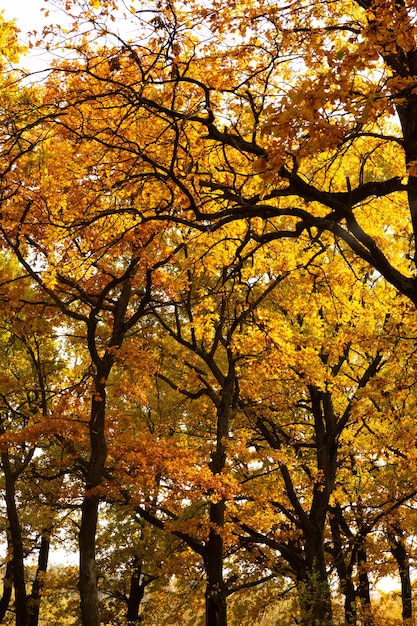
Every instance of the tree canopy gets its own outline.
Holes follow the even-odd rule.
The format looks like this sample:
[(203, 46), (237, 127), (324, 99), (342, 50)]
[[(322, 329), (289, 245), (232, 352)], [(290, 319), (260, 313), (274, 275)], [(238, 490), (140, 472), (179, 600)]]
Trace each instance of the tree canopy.
[[(14, 23), (1, 21), (0, 131), (0, 469), (4, 498), (2, 623), (29, 626), (41, 624), (160, 624), (348, 626), (413, 623), (413, 566), (415, 562), (416, 451), (415, 391), (417, 180), (417, 3), (413, 0), (204, 2), (89, 0), (49, 0), (48, 6), (59, 9), (64, 19), (28, 36), (27, 47), (48, 49), (51, 65), (38, 75), (26, 72)], [(49, 555), (61, 545), (78, 558), (78, 565), (48, 566)], [(375, 596), (376, 583), (387, 575), (402, 592)]]

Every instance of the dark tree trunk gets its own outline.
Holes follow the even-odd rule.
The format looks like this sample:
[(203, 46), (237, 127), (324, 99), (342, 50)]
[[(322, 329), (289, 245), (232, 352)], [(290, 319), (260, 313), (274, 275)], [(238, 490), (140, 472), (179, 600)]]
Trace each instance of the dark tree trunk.
[(99, 615), (99, 601), (97, 587), (97, 582), (95, 556), (96, 550), (95, 545), (99, 503), (100, 499), (98, 495), (86, 495), (82, 504), (82, 517), (79, 535), (80, 567), (79, 585), (82, 622), (83, 626), (99, 626), (100, 622)]
[(413, 615), (412, 604), (412, 588), (410, 574), (410, 568), (409, 559), (404, 540), (402, 529), (397, 525), (390, 529), (388, 533), (390, 544), (390, 550), (397, 563), (401, 582), (402, 616), (403, 621), (407, 621), (412, 622)]
[(100, 622), (99, 611), (99, 600), (97, 586), (96, 561), (96, 536), (100, 498), (99, 488), (102, 482), (107, 452), (105, 432), (106, 382), (109, 369), (101, 372), (95, 377), (95, 387), (93, 391), (90, 425), (90, 460), (86, 476), (86, 491), (81, 509), (82, 513), (79, 535), (80, 568), (79, 583), (82, 626), (99, 626)]
[(344, 557), (344, 553), (340, 527), (339, 523), (339, 519), (342, 514), (338, 506), (331, 509), (330, 524), (333, 541), (333, 553), (334, 551), (333, 561), (339, 577), (341, 591), (344, 596), (344, 602), (345, 626), (356, 626), (357, 621), (356, 600), (356, 593), (352, 578), (352, 570), (351, 563), (347, 564)]
[[(307, 578), (304, 582), (304, 596), (300, 605), (305, 626), (331, 626), (333, 622), (330, 587), (329, 589), (324, 547), (324, 532), (330, 495), (333, 491), (337, 465), (337, 420), (330, 392), (320, 390), (314, 386), (309, 386), (312, 411), (314, 418), (314, 426), (317, 467), (320, 474), (320, 480), (315, 483), (313, 489), (313, 497), (309, 514), (303, 511), (299, 501), (294, 494), (292, 498), (298, 510), (304, 533)], [(290, 488), (290, 483), (287, 479), (286, 483)]]
[[(302, 531), (302, 539), (304, 550), (302, 555), (303, 567), (293, 568), (297, 581), (297, 587), (300, 610), (301, 626), (331, 626), (333, 622), (330, 590), (328, 581), (324, 547), (324, 532), (330, 496), (333, 491), (337, 468), (338, 436), (338, 424), (330, 392), (323, 391), (311, 385), (309, 389), (311, 401), (311, 411), (314, 417), (314, 444), (317, 462), (317, 473), (319, 478), (313, 486), (313, 496), (309, 512), (305, 510), (297, 494), (290, 471), (284, 463), (280, 464), (280, 470), (284, 481), (286, 494), (292, 506), (291, 520), (297, 519), (299, 527)], [(257, 422), (258, 428), (273, 449), (279, 450), (286, 442), (275, 428), (261, 418)], [(285, 556), (292, 568), (292, 556)], [(350, 409), (348, 405), (345, 414), (347, 415)], [(308, 479), (312, 479), (309, 472)]]
[(43, 577), (47, 570), (50, 546), (49, 531), (44, 531), (43, 535), (42, 535), (38, 558), (38, 565), (36, 575), (32, 587), (29, 604), (29, 626), (38, 626), (39, 619), (40, 605), (42, 597), (42, 592), (44, 585)]
[(357, 620), (356, 597), (356, 593), (354, 585), (352, 579), (352, 577), (348, 575), (344, 582), (343, 588), (344, 600), (345, 626), (356, 626)]
[(0, 600), (0, 623), (2, 623), (4, 619), (10, 603), (12, 592), (13, 581), (12, 570), (12, 564), (10, 560), (8, 560), (5, 573), (3, 580), (3, 594)]
[[(225, 519), (226, 503), (223, 499), (216, 502), (210, 502), (209, 507), (210, 530), (204, 551), (204, 562), (206, 574), (206, 626), (227, 626), (227, 595), (224, 580), (224, 550), (223, 539), (221, 534), (224, 527)], [(226, 442), (228, 438), (231, 421), (235, 410), (238, 394), (237, 381), (232, 352), (228, 349), (229, 370), (224, 382), (220, 401), (217, 410), (217, 421), (216, 446), (209, 464), (210, 469), (214, 475), (220, 474), (226, 466)]]
[(129, 326), (135, 323), (142, 313), (142, 305), (127, 325), (125, 318), (132, 291), (131, 284), (136, 265), (132, 260), (132, 265), (123, 279), (120, 294), (113, 310), (113, 331), (104, 354), (100, 356), (97, 346), (97, 318), (98, 310), (92, 308), (87, 325), (87, 335), (88, 347), (95, 369), (93, 384), (89, 427), (90, 457), (85, 473), (85, 492), (81, 510), (81, 521), (79, 535), (79, 545), (80, 561), (79, 582), (81, 621), (83, 626), (99, 626), (100, 622), (96, 566), (96, 536), (99, 512), (99, 506), (102, 495), (101, 490), (105, 469), (107, 454), (106, 429), (106, 398), (107, 380), (114, 363), (115, 351), (121, 347), (126, 332)]
[(222, 529), (224, 525), (225, 502), (221, 501), (222, 502), (210, 504), (210, 521), (212, 525), (206, 545), (204, 560), (207, 580), (206, 591), (206, 626), (227, 626), (227, 615), (226, 592), (223, 575), (223, 539), (216, 529)]
[(364, 547), (360, 547), (357, 552), (357, 558), (359, 585), (358, 584), (357, 596), (360, 601), (361, 605), (362, 620), (363, 626), (374, 626), (374, 622), (372, 614), (370, 592), (370, 588), (368, 575), (366, 567), (367, 557), (366, 549)]
[(141, 603), (144, 597), (146, 587), (151, 582), (157, 578), (155, 577), (143, 574), (142, 569), (142, 562), (136, 557), (133, 564), (133, 570), (131, 575), (129, 595), (127, 599), (127, 610), (126, 617), (129, 625), (142, 623), (142, 619), (139, 613)]
[(322, 536), (318, 533), (315, 541), (310, 544), (306, 542), (307, 562), (307, 570), (306, 579), (300, 582), (298, 586), (298, 594), (300, 606), (300, 624), (303, 626), (332, 626), (333, 622), (330, 588), (329, 587), (325, 561), (324, 557), (323, 540)]
[[(403, 132), (403, 141), (406, 163), (408, 165), (415, 163), (417, 159), (417, 143), (416, 139), (417, 127), (417, 99), (416, 94), (409, 92), (404, 103), (396, 107)], [(417, 177), (411, 174), (408, 178), (408, 186), (407, 193), (412, 225), (415, 239), (417, 239)], [(412, 294), (405, 294), (413, 300), (414, 304), (417, 304), (416, 293)], [(413, 70), (416, 70), (416, 55), (414, 54)], [(414, 254), (414, 261), (417, 266), (416, 251)]]
[(3, 452), (1, 456), (3, 469), (5, 478), (5, 495), (8, 523), (8, 530), (10, 538), (10, 544), (12, 548), (12, 558), (11, 562), (15, 600), (16, 626), (28, 626), (28, 618), (29, 620), (25, 579), (24, 558), (24, 553), (21, 527), (16, 504), (16, 496), (15, 475), (11, 468), (9, 456), (8, 452)]

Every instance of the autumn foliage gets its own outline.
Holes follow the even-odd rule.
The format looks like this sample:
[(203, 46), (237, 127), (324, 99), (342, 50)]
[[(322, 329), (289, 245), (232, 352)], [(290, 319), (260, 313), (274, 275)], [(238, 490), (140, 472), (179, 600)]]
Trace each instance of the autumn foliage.
[[(416, 0), (266, 1), (151, 2), (104, 0), (49, 0), (45, 10), (60, 9), (63, 19), (27, 36), (27, 49), (47, 49), (50, 66), (40, 73), (28, 73), (14, 23), (1, 21), (0, 112), (0, 462), (3, 499), (1, 623), (28, 626), (44, 624), (254, 625), (351, 626), (413, 624), (417, 478), (416, 376), (417, 90)], [(392, 593), (378, 592), (380, 580), (391, 580)]]

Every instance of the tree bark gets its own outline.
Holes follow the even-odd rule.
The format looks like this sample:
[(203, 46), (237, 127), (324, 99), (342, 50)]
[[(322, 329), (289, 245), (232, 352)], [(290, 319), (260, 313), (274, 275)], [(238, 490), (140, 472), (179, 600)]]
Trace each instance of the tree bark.
[(403, 536), (403, 531), (398, 525), (388, 530), (388, 535), (390, 543), (390, 549), (392, 554), (397, 562), (401, 583), (402, 615), (403, 622), (409, 621), (411, 623), (413, 618), (412, 599), (412, 587), (410, 573), (410, 568), (409, 559)]
[(33, 584), (29, 602), (29, 626), (38, 626), (39, 619), (40, 605), (42, 597), (42, 591), (44, 586), (43, 577), (47, 570), (50, 545), (49, 533), (46, 529), (42, 535), (38, 558), (38, 566)]
[(370, 588), (368, 575), (366, 567), (367, 557), (366, 549), (362, 545), (357, 552), (357, 559), (359, 583), (357, 593), (358, 599), (360, 600), (363, 626), (374, 626), (374, 622), (372, 614), (370, 592)]
[(205, 598), (206, 606), (206, 626), (227, 626), (227, 613), (226, 592), (223, 574), (223, 566), (224, 552), (223, 539), (217, 529), (222, 529), (224, 525), (225, 504), (222, 500), (221, 502), (210, 504), (210, 522), (211, 526), (208, 540), (206, 544), (204, 559), (207, 581)]
[(300, 608), (300, 624), (303, 626), (332, 626), (333, 620), (330, 590), (324, 558), (324, 551), (321, 555), (323, 542), (318, 536), (315, 547), (306, 545), (306, 551), (309, 553), (307, 557), (307, 562), (313, 561), (308, 565), (306, 578), (297, 585)]
[[(224, 541), (221, 533), (224, 527), (226, 506), (225, 499), (209, 503), (209, 509), (210, 529), (204, 552), (204, 562), (207, 580), (205, 597), (206, 603), (206, 626), (227, 626), (227, 596), (223, 570), (224, 564)], [(232, 352), (228, 349), (229, 367), (228, 373), (224, 380), (219, 404), (217, 408), (217, 419), (216, 446), (209, 464), (210, 469), (214, 475), (220, 474), (225, 469), (227, 456), (226, 443), (233, 414), (236, 408), (237, 394), (237, 381)]]
[[(87, 339), (88, 347), (95, 369), (93, 384), (89, 427), (90, 455), (85, 474), (85, 492), (81, 510), (81, 521), (79, 535), (79, 552), (80, 556), (79, 581), (81, 620), (83, 626), (99, 626), (100, 622), (96, 564), (96, 536), (100, 501), (102, 497), (101, 490), (105, 469), (107, 454), (106, 429), (106, 402), (107, 380), (114, 363), (115, 353), (121, 346), (128, 327), (133, 325), (143, 313), (142, 303), (127, 324), (126, 313), (132, 291), (131, 285), (133, 276), (137, 268), (137, 260), (132, 260), (130, 266), (123, 278), (114, 282), (114, 288), (121, 283), (121, 290), (113, 310), (113, 330), (103, 354), (99, 355), (97, 332), (97, 319), (98, 309), (91, 309), (87, 324)], [(106, 291), (101, 296), (105, 297)]]
[(12, 558), (11, 562), (13, 582), (15, 597), (16, 626), (28, 626), (29, 619), (25, 579), (24, 560), (24, 553), (22, 535), (22, 531), (16, 503), (16, 478), (11, 466), (8, 452), (4, 451), (1, 455), (2, 463), (5, 479), (5, 495), (8, 523), (8, 530), (10, 537), (10, 544), (12, 548)]
[(313, 386), (309, 386), (314, 425), (317, 467), (320, 478), (313, 486), (313, 497), (309, 514), (302, 513), (300, 503), (293, 494), (292, 498), (299, 511), (304, 533), (306, 561), (306, 579), (303, 584), (305, 593), (301, 595), (300, 605), (303, 622), (306, 626), (331, 626), (333, 621), (330, 588), (329, 588), (324, 548), (324, 531), (330, 495), (333, 491), (337, 467), (337, 421), (330, 392), (320, 390)]
[(357, 621), (356, 598), (356, 593), (352, 578), (352, 563), (347, 564), (344, 557), (343, 545), (338, 517), (342, 514), (339, 507), (335, 506), (331, 511), (330, 518), (330, 525), (332, 534), (334, 555), (333, 559), (339, 578), (341, 591), (344, 596), (344, 602), (345, 626), (356, 626)]
[(144, 597), (146, 586), (157, 578), (155, 577), (143, 574), (142, 569), (142, 563), (136, 556), (133, 565), (133, 570), (131, 575), (130, 584), (129, 595), (127, 599), (127, 607), (126, 618), (129, 625), (138, 624), (142, 623), (142, 618), (139, 614), (141, 603)]
[(13, 582), (12, 567), (12, 563), (9, 559), (7, 562), (5, 574), (3, 580), (3, 594), (0, 600), (0, 623), (2, 623), (4, 619), (10, 603), (12, 592)]
[(96, 561), (96, 536), (100, 498), (99, 488), (102, 482), (107, 452), (105, 433), (106, 383), (109, 368), (105, 371), (101, 371), (96, 375), (91, 408), (91, 417), (89, 426), (90, 434), (90, 460), (86, 476), (86, 491), (81, 509), (82, 513), (79, 535), (80, 570), (79, 583), (81, 614), (82, 626), (99, 626), (100, 622), (99, 611), (99, 600), (97, 586)]

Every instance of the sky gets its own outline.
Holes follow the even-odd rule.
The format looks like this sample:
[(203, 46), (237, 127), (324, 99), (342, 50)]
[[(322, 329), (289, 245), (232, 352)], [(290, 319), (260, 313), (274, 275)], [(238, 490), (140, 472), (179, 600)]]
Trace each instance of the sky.
[(43, 7), (48, 7), (48, 3), (43, 0), (0, 0), (0, 8), (4, 10), (5, 16), (8, 19), (17, 18), (18, 22), (18, 25), (22, 32), (22, 37), (27, 32), (34, 29), (40, 29), (44, 23), (51, 20), (50, 18), (47, 20), (42, 14), (40, 10)]
[[(5, 19), (16, 19), (18, 27), (21, 32), (19, 36), (23, 43), (27, 43), (28, 40), (27, 33), (34, 30), (41, 32), (44, 25), (47, 24), (59, 22), (62, 17), (62, 13), (57, 11), (50, 3), (45, 0), (0, 0), (0, 10), (3, 10)], [(34, 48), (29, 51), (27, 58), (22, 59), (22, 65), (31, 71), (41, 70), (49, 65), (45, 53), (38, 48)], [(50, 9), (49, 17), (46, 17), (40, 8)]]
[[(21, 31), (19, 36), (22, 42), (27, 44), (28, 40), (28, 33), (35, 30), (40, 34), (44, 25), (55, 24), (63, 24), (71, 22), (63, 9), (58, 9), (53, 6), (53, 0), (49, 1), (45, 0), (0, 0), (0, 10), (3, 10), (5, 19), (15, 19), (18, 27)], [(48, 53), (38, 48), (32, 48), (29, 52), (27, 57), (22, 59), (20, 65), (32, 72), (44, 70), (49, 66), (53, 56), (52, 52)], [(47, 17), (41, 10), (42, 8), (50, 12)], [(118, 24), (118, 28), (124, 31), (121, 20)]]

